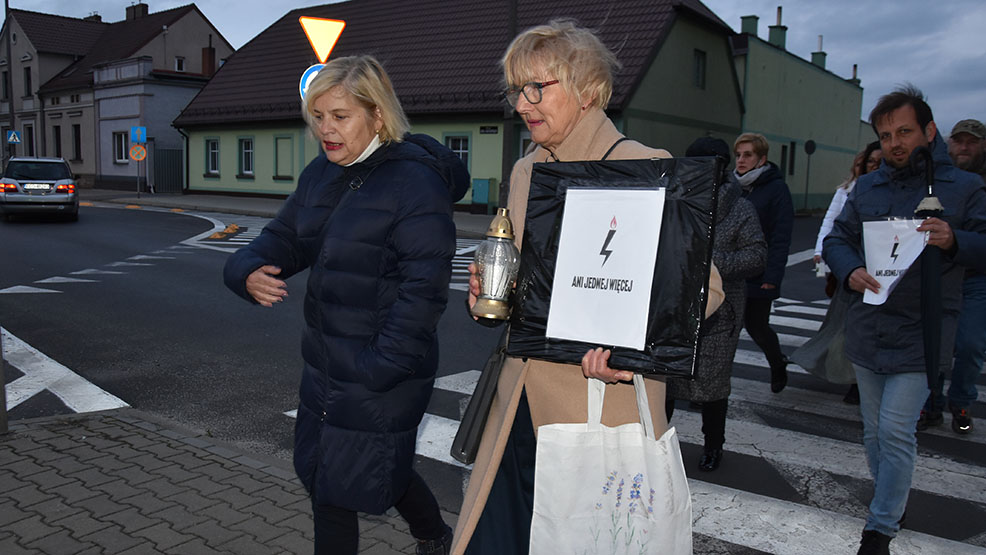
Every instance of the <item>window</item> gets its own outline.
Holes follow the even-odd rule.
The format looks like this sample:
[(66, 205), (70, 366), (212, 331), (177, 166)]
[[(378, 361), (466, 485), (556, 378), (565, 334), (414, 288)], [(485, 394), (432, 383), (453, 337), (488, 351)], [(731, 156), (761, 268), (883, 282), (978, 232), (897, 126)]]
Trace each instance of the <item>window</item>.
[(205, 139), (206, 160), (205, 158), (205, 174), (209, 177), (215, 177), (219, 175), (220, 168), (219, 161), (219, 139)]
[(273, 180), (293, 180), (293, 137), (275, 137), (275, 168)]
[(469, 168), (469, 137), (462, 135), (450, 135), (445, 137), (445, 145), (462, 160), (465, 165)]
[(72, 127), (73, 155), (73, 161), (82, 161), (81, 142), (81, 124), (73, 124)]
[(23, 138), (22, 138), (25, 150), (25, 155), (30, 156), (35, 156), (35, 147), (33, 131), (33, 125), (29, 124), (25, 124), (23, 130)]
[(2, 84), (0, 84), (0, 99), (5, 101), (9, 99), (9, 89), (8, 72), (3, 70), (2, 75)]
[(61, 130), (61, 126), (57, 125), (52, 127), (53, 148), (54, 156), (60, 158), (62, 157), (62, 145)]
[(180, 56), (175, 56), (175, 72), (185, 72), (185, 58)]
[(254, 173), (254, 142), (252, 138), (241, 138), (239, 141), (239, 177), (253, 177)]
[(697, 88), (705, 90), (706, 86), (706, 52), (695, 48), (693, 55), (693, 83)]
[(73, 103), (79, 103), (80, 101), (80, 95), (78, 94), (74, 94), (70, 95), (70, 102)]
[(24, 96), (30, 96), (33, 94), (31, 78), (31, 69), (32, 68), (28, 67), (23, 68), (24, 78)]
[(780, 167), (780, 171), (781, 175), (787, 174), (788, 162), (788, 145), (781, 145)]
[(49, 100), (49, 104), (52, 105), (56, 105), (60, 104), (60, 97), (56, 96), (55, 97), (51, 97)]
[(120, 164), (124, 164), (128, 163), (128, 153), (129, 139), (126, 132), (113, 132), (113, 146), (114, 162)]

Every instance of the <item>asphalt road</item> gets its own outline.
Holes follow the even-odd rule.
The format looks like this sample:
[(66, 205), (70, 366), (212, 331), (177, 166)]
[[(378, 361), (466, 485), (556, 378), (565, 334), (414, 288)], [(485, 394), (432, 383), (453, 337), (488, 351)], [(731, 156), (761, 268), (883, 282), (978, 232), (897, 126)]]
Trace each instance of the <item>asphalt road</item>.
[[(296, 407), (301, 365), (300, 346), (303, 300), (307, 271), (288, 280), (289, 297), (272, 309), (252, 305), (232, 294), (222, 283), (222, 268), (228, 254), (220, 251), (182, 246), (180, 242), (214, 227), (207, 219), (163, 211), (83, 207), (79, 223), (33, 218), (0, 223), (1, 290), (17, 286), (56, 289), (61, 293), (24, 293), (0, 295), (0, 326), (135, 408), (160, 415), (257, 452), (290, 457), (293, 420), (283, 414)], [(440, 324), (442, 351), (440, 376), (478, 367), (495, 342), (496, 335), (470, 322), (462, 309), (465, 293), (450, 290), (450, 307)], [(42, 415), (52, 409), (37, 401), (11, 410), (11, 419)], [(437, 395), (433, 401), (439, 412), (458, 411), (458, 400)], [(53, 284), (34, 283), (54, 277), (93, 280)], [(75, 273), (90, 270), (119, 273)]]

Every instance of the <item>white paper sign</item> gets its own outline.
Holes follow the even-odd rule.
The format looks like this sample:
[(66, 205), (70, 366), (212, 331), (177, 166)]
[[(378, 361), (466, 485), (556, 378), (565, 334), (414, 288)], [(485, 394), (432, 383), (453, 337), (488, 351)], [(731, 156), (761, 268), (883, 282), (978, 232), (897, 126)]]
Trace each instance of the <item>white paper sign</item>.
[(866, 290), (863, 297), (863, 303), (874, 305), (883, 304), (894, 289), (899, 281), (922, 252), (927, 240), (927, 233), (915, 230), (923, 220), (909, 219), (903, 220), (863, 222), (863, 239), (866, 267), (866, 271), (880, 283), (880, 292), (876, 293)]
[(639, 350), (644, 349), (654, 269), (656, 262), (666, 189), (572, 189), (567, 191), (546, 331), (547, 337), (585, 342), (598, 345), (627, 347)]

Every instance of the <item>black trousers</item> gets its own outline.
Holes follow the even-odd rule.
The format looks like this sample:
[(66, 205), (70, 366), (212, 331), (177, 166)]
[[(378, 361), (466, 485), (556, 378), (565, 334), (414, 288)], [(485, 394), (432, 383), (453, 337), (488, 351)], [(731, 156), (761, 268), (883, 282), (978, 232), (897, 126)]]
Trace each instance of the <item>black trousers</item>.
[[(359, 530), (357, 512), (328, 505), (319, 505), (313, 500), (314, 530), (314, 555), (356, 555), (358, 551)], [(420, 540), (437, 539), (443, 537), (448, 528), (441, 515), (438, 503), (428, 486), (416, 472), (412, 471), (412, 477), (407, 491), (394, 507), (408, 523), (412, 536)]]
[(772, 303), (772, 299), (754, 298), (747, 297), (744, 316), (746, 330), (757, 345), (765, 354), (771, 369), (779, 369), (784, 367), (786, 360), (780, 348), (778, 337), (769, 325), (769, 318)]
[(486, 504), (465, 553), (469, 555), (526, 555), (529, 551), (529, 539), (533, 514), (533, 507), (536, 443), (526, 391), (521, 397), (512, 428)]
[[(702, 431), (704, 435), (705, 449), (722, 449), (725, 441), (725, 431), (726, 417), (728, 405), (728, 399), (720, 399), (722, 400), (707, 401), (702, 403)], [(667, 399), (665, 405), (666, 415), (670, 425), (674, 409), (674, 399)]]

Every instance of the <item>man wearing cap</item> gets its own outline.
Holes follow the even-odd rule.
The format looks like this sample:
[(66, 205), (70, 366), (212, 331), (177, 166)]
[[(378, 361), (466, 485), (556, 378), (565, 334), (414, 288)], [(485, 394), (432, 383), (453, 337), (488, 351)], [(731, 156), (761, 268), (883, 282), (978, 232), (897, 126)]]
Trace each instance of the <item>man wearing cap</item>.
[(948, 152), (955, 166), (963, 170), (978, 174), (986, 181), (986, 153), (984, 153), (984, 139), (986, 139), (986, 125), (974, 119), (967, 119), (959, 122), (954, 126), (948, 140)]
[[(956, 433), (964, 435), (973, 432), (973, 422), (970, 412), (972, 404), (978, 397), (976, 383), (986, 359), (986, 274), (967, 269), (963, 286), (962, 305), (955, 342), (951, 382), (947, 392), (948, 408), (952, 414), (951, 427)], [(984, 151), (984, 139), (986, 135), (986, 126), (974, 119), (965, 119), (954, 125), (948, 140), (948, 151), (954, 165), (963, 170), (978, 174), (986, 182), (986, 155)], [(943, 411), (945, 407), (944, 382), (945, 377), (943, 372), (928, 399), (917, 423), (917, 430), (939, 425), (944, 422)]]

